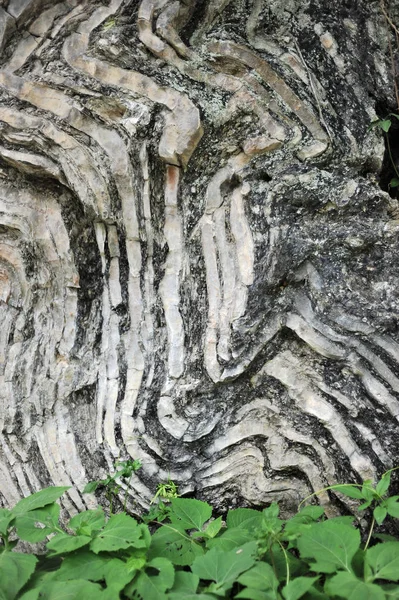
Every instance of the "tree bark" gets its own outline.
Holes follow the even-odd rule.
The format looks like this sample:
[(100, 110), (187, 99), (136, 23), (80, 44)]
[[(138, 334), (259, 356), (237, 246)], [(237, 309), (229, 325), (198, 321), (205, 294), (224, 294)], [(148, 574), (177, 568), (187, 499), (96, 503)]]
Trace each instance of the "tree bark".
[[(369, 123), (396, 110), (392, 64), (397, 60), (394, 25), (399, 6), (372, 0), (142, 0), (67, 0), (55, 4), (41, 0), (0, 1), (1, 69), (0, 135), (1, 177), (0, 214), (0, 382), (0, 505), (11, 505), (21, 497), (50, 484), (73, 486), (63, 501), (68, 512), (96, 504), (94, 496), (80, 494), (86, 482), (113, 472), (116, 459), (141, 458), (144, 467), (131, 482), (130, 507), (139, 511), (148, 506), (159, 481), (172, 478), (183, 493), (209, 500), (218, 508), (237, 505), (264, 505), (276, 499), (288, 510), (313, 491), (335, 483), (371, 478), (398, 463), (399, 437), (398, 249), (399, 207), (393, 189), (387, 192), (399, 146), (395, 140), (396, 121), (387, 134), (392, 162), (384, 145), (384, 133)], [(329, 496), (321, 493), (320, 502), (328, 504)]]

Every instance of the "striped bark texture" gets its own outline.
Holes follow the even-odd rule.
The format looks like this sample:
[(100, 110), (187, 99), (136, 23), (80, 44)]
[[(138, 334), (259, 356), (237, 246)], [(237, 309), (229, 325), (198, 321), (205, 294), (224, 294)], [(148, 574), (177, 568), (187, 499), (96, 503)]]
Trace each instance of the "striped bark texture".
[[(130, 508), (139, 511), (148, 506), (158, 482), (173, 478), (182, 493), (213, 501), (217, 507), (266, 504), (277, 499), (289, 510), (303, 497), (334, 482), (372, 478), (399, 461), (399, 297), (399, 205), (387, 186), (392, 168), (381, 131), (368, 125), (396, 109), (392, 64), (397, 60), (393, 27), (398, 4), (367, 0), (1, 0), (0, 13), (0, 505), (7, 506), (48, 484), (73, 486), (63, 502), (66, 512), (93, 506), (97, 498), (80, 493), (86, 482), (113, 472), (116, 459), (141, 458), (144, 467), (132, 481)], [(393, 162), (398, 150), (393, 123), (390, 148)]]

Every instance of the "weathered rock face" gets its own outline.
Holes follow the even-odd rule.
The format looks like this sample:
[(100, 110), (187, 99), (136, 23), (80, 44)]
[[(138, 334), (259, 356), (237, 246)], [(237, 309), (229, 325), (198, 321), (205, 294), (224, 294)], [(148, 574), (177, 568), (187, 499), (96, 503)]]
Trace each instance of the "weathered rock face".
[(302, 497), (339, 480), (369, 477), (398, 463), (399, 371), (398, 315), (399, 307), (399, 205), (377, 184), (380, 169), (388, 182), (390, 164), (381, 134), (369, 122), (395, 109), (388, 43), (391, 36), (378, 0), (332, 2), (325, 0), (173, 0), (67, 0), (58, 3), (35, 0), (3, 0), (0, 17), (3, 54), (0, 73), (0, 235), (0, 396), (0, 506), (51, 483), (74, 486), (64, 504), (69, 512), (96, 501), (80, 493), (86, 481), (104, 476), (118, 457), (142, 458), (144, 467), (133, 484), (132, 507), (147, 507), (158, 482), (171, 476), (181, 488), (219, 506), (282, 501), (289, 509)]

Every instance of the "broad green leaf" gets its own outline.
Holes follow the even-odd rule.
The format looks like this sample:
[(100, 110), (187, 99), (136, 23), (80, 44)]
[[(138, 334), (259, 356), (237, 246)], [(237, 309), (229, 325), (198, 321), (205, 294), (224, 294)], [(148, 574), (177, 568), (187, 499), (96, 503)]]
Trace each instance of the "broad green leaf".
[(394, 188), (399, 186), (399, 179), (397, 178), (392, 178), (389, 183), (389, 187)]
[(312, 586), (308, 591), (305, 596), (306, 600), (327, 600), (329, 597), (322, 591), (314, 586)]
[(40, 600), (100, 600), (103, 596), (103, 591), (100, 585), (84, 580), (74, 580), (72, 581), (64, 581), (60, 582), (54, 581), (44, 584), (40, 590)]
[(268, 563), (262, 562), (257, 562), (253, 567), (238, 577), (237, 581), (241, 584), (253, 589), (262, 590), (271, 590), (276, 591), (279, 585), (279, 583), (272, 567)]
[[(282, 582), (286, 580), (286, 556), (277, 542), (272, 545), (272, 556), (269, 550), (262, 559), (272, 566), (279, 581)], [(299, 576), (308, 574), (309, 570), (308, 565), (289, 552), (287, 554), (291, 577)]]
[[(20, 599), (18, 600), (38, 600), (40, 591), (39, 589), (33, 589), (26, 592), (18, 598)], [(2, 599), (6, 597), (0, 594), (0, 600), (4, 600)]]
[[(80, 534), (82, 533), (85, 535), (91, 535), (92, 532), (101, 530), (105, 523), (105, 516), (102, 507), (94, 510), (89, 510), (82, 512), (71, 518), (68, 524), (69, 528)], [(83, 528), (84, 532), (82, 530)]]
[[(376, 492), (381, 496), (383, 496), (387, 491), (390, 485), (391, 473), (387, 471), (382, 477), (378, 483), (376, 487)], [(399, 179), (398, 181), (398, 186), (399, 184)]]
[(373, 515), (378, 525), (382, 524), (382, 523), (385, 519), (387, 515), (387, 509), (381, 506), (376, 506), (373, 511)]
[(364, 497), (361, 488), (360, 488), (350, 485), (342, 484), (344, 485), (334, 485), (333, 488), (333, 492), (337, 491), (346, 496), (355, 499), (363, 499)]
[(208, 503), (193, 499), (177, 498), (173, 498), (171, 501), (171, 509), (169, 517), (173, 524), (186, 529), (195, 529), (201, 532), (204, 523), (210, 519), (212, 515), (212, 508)]
[(308, 506), (303, 509), (297, 514), (286, 522), (284, 528), (284, 533), (286, 538), (292, 539), (298, 536), (303, 530), (308, 528), (308, 526), (317, 521), (324, 513), (324, 508), (317, 506)]
[(30, 511), (38, 509), (54, 502), (62, 496), (71, 486), (67, 486), (65, 487), (48, 487), (21, 500), (16, 504), (12, 510), (13, 516), (20, 516), (25, 514)]
[(90, 547), (93, 552), (97, 553), (103, 551), (115, 551), (131, 547), (138, 548), (144, 548), (148, 546), (148, 527), (142, 524), (138, 525), (136, 520), (124, 513), (111, 516), (108, 522), (102, 531), (98, 533), (91, 543)]
[(136, 569), (128, 567), (127, 563), (117, 558), (109, 559), (109, 557), (106, 561), (104, 572), (107, 587), (111, 589), (118, 594), (122, 590), (123, 590), (128, 583), (130, 583), (137, 573)]
[(175, 576), (174, 583), (171, 592), (180, 593), (195, 594), (197, 590), (199, 582), (199, 577), (192, 572), (180, 571), (176, 571)]
[[(19, 517), (16, 517), (15, 524), (18, 536), (23, 540), (33, 543), (39, 542), (43, 540), (51, 533), (53, 533), (58, 524), (60, 511), (60, 506), (56, 503), (52, 503), (40, 509), (30, 511)], [(37, 522), (45, 525), (44, 528), (35, 526)]]
[(365, 499), (368, 501), (372, 501), (375, 497), (375, 491), (372, 487), (372, 482), (371, 480), (367, 480), (363, 482), (363, 485), (361, 489), (364, 500)]
[(235, 599), (258, 600), (276, 600), (279, 598), (274, 591), (265, 591), (259, 590), (255, 588), (249, 588), (247, 587), (234, 596)]
[(196, 594), (197, 593), (179, 592), (169, 592), (167, 596), (167, 600), (215, 600), (215, 596), (204, 593), (200, 593)]
[(0, 554), (0, 592), (6, 600), (13, 600), (17, 597), (17, 593), (20, 591), (30, 578), (34, 571), (38, 559), (35, 556), (26, 554), (5, 551)]
[(61, 566), (57, 571), (56, 579), (59, 580), (90, 580), (94, 582), (100, 581), (104, 578), (107, 565), (111, 560), (107, 557), (97, 555), (85, 548), (66, 557), (62, 562)]
[(228, 528), (236, 528), (238, 527), (250, 530), (252, 530), (260, 526), (262, 519), (262, 512), (253, 509), (243, 508), (237, 508), (229, 511), (226, 518), (226, 524)]
[(350, 570), (351, 561), (360, 546), (360, 532), (352, 527), (340, 523), (336, 523), (334, 519), (332, 520), (313, 524), (298, 540), (298, 548), (302, 558), (313, 559), (316, 561), (311, 563), (311, 569), (318, 572), (332, 573), (338, 569)]
[(310, 518), (315, 521), (316, 521), (324, 515), (324, 509), (322, 506), (314, 505), (310, 505), (303, 507), (299, 512), (297, 516), (305, 516)]
[(276, 502), (272, 502), (272, 504), (268, 507), (263, 510), (262, 513), (263, 516), (269, 518), (277, 518), (279, 515), (280, 510), (278, 505)]
[(225, 530), (220, 536), (207, 540), (206, 545), (208, 549), (214, 548), (215, 547), (220, 549), (226, 551), (233, 549), (253, 540), (254, 536), (249, 530), (243, 528), (238, 527)]
[(395, 518), (399, 518), (399, 501), (398, 503), (399, 496), (392, 496), (394, 497), (389, 497), (386, 501), (387, 510), (389, 515)]
[(385, 600), (385, 596), (384, 593), (380, 587), (374, 584), (362, 581), (349, 572), (340, 572), (325, 583), (325, 590), (329, 595), (347, 600)]
[(384, 542), (386, 543), (381, 543), (367, 550), (365, 560), (365, 566), (367, 575), (367, 579), (385, 579), (393, 581), (399, 581), (399, 542)]
[(15, 517), (13, 513), (9, 510), (4, 508), (0, 508), (0, 534), (1, 534), (5, 535), (11, 523)]
[(299, 600), (313, 585), (318, 579), (318, 577), (299, 577), (290, 581), (282, 590), (282, 594), (285, 600)]
[(203, 556), (196, 558), (191, 567), (192, 572), (198, 575), (201, 579), (210, 580), (215, 582), (222, 586), (226, 584), (230, 586), (235, 582), (239, 575), (253, 566), (255, 562), (254, 555), (257, 549), (257, 542), (249, 542), (241, 547), (227, 552), (225, 552), (218, 548), (211, 549), (208, 553)]
[(74, 536), (66, 534), (60, 533), (53, 537), (47, 544), (47, 549), (51, 551), (53, 556), (60, 555), (72, 552), (87, 545), (92, 541), (91, 537), (87, 536)]
[(368, 501), (360, 505), (358, 508), (359, 511), (365, 510), (371, 506), (372, 502), (372, 500), (368, 500)]
[[(155, 558), (147, 564), (145, 570), (141, 572), (133, 582), (126, 587), (126, 594), (129, 596), (132, 592), (137, 591), (143, 599), (154, 600), (165, 600), (165, 592), (173, 586), (175, 574), (173, 566), (170, 561), (164, 558)], [(157, 572), (156, 576), (153, 571)]]
[(204, 550), (200, 544), (188, 536), (183, 529), (179, 529), (170, 525), (165, 524), (156, 531), (152, 537), (151, 544), (149, 551), (149, 558), (163, 557), (169, 559), (173, 564), (182, 566), (187, 565), (191, 565), (196, 557), (204, 555)]

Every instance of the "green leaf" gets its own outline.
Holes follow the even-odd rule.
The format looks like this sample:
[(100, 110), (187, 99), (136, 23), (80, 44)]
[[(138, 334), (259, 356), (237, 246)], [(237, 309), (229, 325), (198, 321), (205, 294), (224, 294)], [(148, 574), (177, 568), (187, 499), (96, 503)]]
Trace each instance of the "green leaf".
[(105, 516), (102, 507), (94, 510), (89, 510), (82, 512), (71, 518), (67, 526), (78, 534), (83, 533), (81, 530), (84, 529), (85, 535), (91, 535), (92, 532), (101, 530), (105, 524)]
[(14, 600), (17, 596), (18, 593), (28, 581), (33, 573), (38, 559), (35, 556), (26, 554), (5, 551), (0, 554), (0, 594), (2, 594), (6, 600)]
[(262, 519), (262, 513), (253, 509), (243, 508), (237, 508), (239, 509), (230, 510), (227, 515), (226, 520), (226, 524), (228, 528), (235, 528), (239, 527), (253, 531), (252, 530), (260, 526)]
[(107, 558), (104, 573), (106, 583), (108, 588), (112, 589), (117, 595), (121, 591), (130, 583), (137, 573), (136, 569), (128, 567), (127, 563), (117, 558), (111, 559)]
[(215, 519), (209, 523), (207, 527), (202, 533), (203, 537), (212, 538), (214, 538), (219, 532), (222, 527), (223, 521), (222, 522), (222, 517), (217, 517), (219, 518)]
[(143, 548), (148, 547), (149, 538), (148, 537), (148, 527), (142, 524), (138, 525), (137, 521), (124, 513), (111, 516), (108, 522), (102, 531), (98, 533), (91, 543), (90, 547), (93, 552), (97, 553), (103, 551), (115, 551), (131, 547), (138, 548)]
[(367, 550), (365, 560), (365, 565), (367, 573), (367, 579), (385, 579), (393, 581), (399, 581), (399, 542), (388, 542), (378, 544)]
[[(390, 485), (391, 473), (387, 471), (382, 477), (378, 483), (376, 487), (376, 492), (381, 496), (383, 496), (387, 491)], [(392, 186), (392, 180), (390, 185)], [(399, 184), (399, 180), (397, 180), (398, 182), (398, 186)]]
[(249, 588), (247, 587), (233, 597), (237, 599), (256, 600), (276, 600), (279, 598), (274, 591), (265, 591), (259, 590), (255, 588)]
[(199, 577), (192, 572), (180, 571), (176, 571), (175, 576), (174, 583), (171, 592), (176, 592), (191, 594), (195, 594), (197, 590), (199, 582)]
[(382, 523), (385, 519), (387, 515), (387, 509), (381, 506), (376, 506), (373, 511), (373, 515), (378, 525), (382, 524)]
[(222, 586), (226, 585), (231, 586), (240, 574), (252, 567), (255, 562), (254, 556), (257, 546), (256, 542), (249, 542), (240, 548), (225, 552), (217, 548), (211, 549), (208, 553), (203, 556), (196, 558), (191, 567), (192, 572), (199, 576), (201, 579), (210, 580), (215, 582)]
[(167, 600), (215, 600), (215, 596), (204, 593), (200, 593), (176, 592), (169, 592), (167, 596)]
[(365, 510), (371, 506), (372, 500), (368, 500), (368, 501), (359, 506), (358, 509), (360, 511)]
[(297, 600), (303, 596), (312, 586), (318, 579), (318, 577), (312, 577), (314, 578), (306, 577), (299, 577), (290, 581), (282, 590), (282, 594), (285, 600)]
[(285, 537), (289, 539), (293, 539), (303, 532), (303, 530), (309, 528), (307, 527), (318, 520), (324, 513), (324, 508), (317, 506), (308, 506), (303, 509), (297, 514), (285, 523), (284, 532)]
[(361, 488), (358, 488), (354, 486), (350, 485), (342, 484), (344, 485), (334, 485), (333, 488), (333, 492), (337, 491), (346, 496), (355, 499), (363, 499), (364, 497)]
[(302, 508), (299, 512), (297, 516), (304, 516), (308, 517), (314, 521), (316, 521), (324, 515), (324, 509), (322, 506), (310, 505)]
[(212, 508), (208, 503), (193, 499), (173, 498), (171, 501), (171, 511), (169, 517), (173, 524), (186, 529), (195, 529), (201, 532), (204, 523), (210, 519), (212, 515)]
[[(20, 595), (19, 600), (38, 600), (40, 591), (39, 589), (33, 589), (26, 592), (21, 596)], [(4, 595), (3, 597), (1, 593), (0, 592), (0, 600), (6, 599)]]
[(399, 186), (399, 179), (397, 178), (392, 178), (389, 183), (389, 187), (394, 188)]
[(4, 508), (0, 508), (0, 534), (6, 535), (9, 527), (14, 518), (15, 518), (13, 513), (9, 510)]
[(399, 496), (395, 496), (387, 498), (386, 502), (387, 510), (389, 515), (395, 518), (399, 518), (399, 504), (398, 500)]
[(273, 590), (274, 592), (278, 589), (279, 583), (272, 567), (268, 563), (262, 562), (257, 562), (253, 567), (238, 577), (237, 581), (241, 584), (254, 589), (261, 590)]
[(100, 585), (83, 580), (72, 580), (74, 581), (50, 582), (43, 585), (40, 590), (40, 598), (44, 600), (100, 600), (103, 596), (103, 591)]
[(392, 124), (392, 121), (389, 119), (383, 119), (385, 120), (381, 120), (378, 122), (378, 126), (385, 132), (388, 132)]
[(184, 529), (180, 529), (167, 524), (165, 524), (156, 531), (152, 537), (149, 552), (149, 558), (163, 557), (169, 559), (174, 565), (191, 565), (196, 557), (203, 555), (204, 550), (200, 544), (191, 538), (185, 533)]
[(94, 493), (98, 487), (102, 484), (102, 481), (99, 480), (97, 481), (88, 482), (84, 488), (82, 493)]
[(235, 528), (228, 529), (219, 536), (212, 539), (207, 540), (206, 545), (208, 549), (216, 547), (222, 550), (227, 551), (238, 547), (248, 542), (252, 541), (254, 536), (246, 529), (237, 527)]
[(392, 600), (399, 600), (399, 586), (398, 586), (394, 584), (385, 584), (381, 585), (381, 588), (384, 592), (387, 599)]
[(51, 551), (52, 556), (60, 555), (72, 552), (87, 545), (92, 541), (91, 537), (87, 536), (74, 536), (62, 533), (60, 533), (53, 537), (47, 544), (47, 549)]
[(346, 600), (385, 600), (385, 596), (384, 593), (380, 587), (371, 583), (366, 583), (355, 577), (352, 573), (346, 572), (340, 572), (330, 579), (325, 585), (325, 591), (330, 595), (334, 597), (344, 598)]
[[(19, 517), (16, 517), (15, 524), (18, 536), (23, 540), (33, 543), (43, 541), (49, 534), (53, 533), (58, 525), (60, 510), (60, 506), (56, 503), (52, 503), (40, 509), (30, 511)], [(45, 525), (44, 528), (35, 526), (37, 522)]]
[[(169, 560), (160, 557), (154, 559), (147, 564), (145, 570), (141, 572), (133, 582), (126, 587), (126, 594), (129, 595), (136, 590), (143, 599), (154, 600), (164, 600), (166, 597), (164, 593), (173, 586), (175, 574), (173, 566)], [(152, 574), (155, 570), (157, 574)]]
[(20, 516), (25, 514), (30, 511), (38, 509), (54, 502), (64, 494), (70, 487), (69, 485), (65, 487), (48, 487), (21, 500), (16, 504), (12, 510), (13, 516)]
[(360, 546), (360, 532), (352, 527), (331, 521), (327, 521), (313, 524), (309, 529), (302, 534), (298, 541), (298, 548), (302, 558), (313, 559), (316, 561), (311, 563), (311, 569), (317, 572), (333, 573), (335, 570), (340, 569), (350, 570), (351, 561)]
[(107, 565), (111, 560), (107, 557), (97, 555), (85, 548), (67, 556), (66, 556), (57, 572), (56, 576), (57, 580), (64, 580), (75, 579), (83, 580), (100, 581), (104, 578)]
[(375, 497), (375, 491), (372, 487), (372, 482), (371, 480), (367, 480), (363, 482), (363, 485), (361, 489), (363, 497), (364, 498), (368, 501), (372, 501)]

